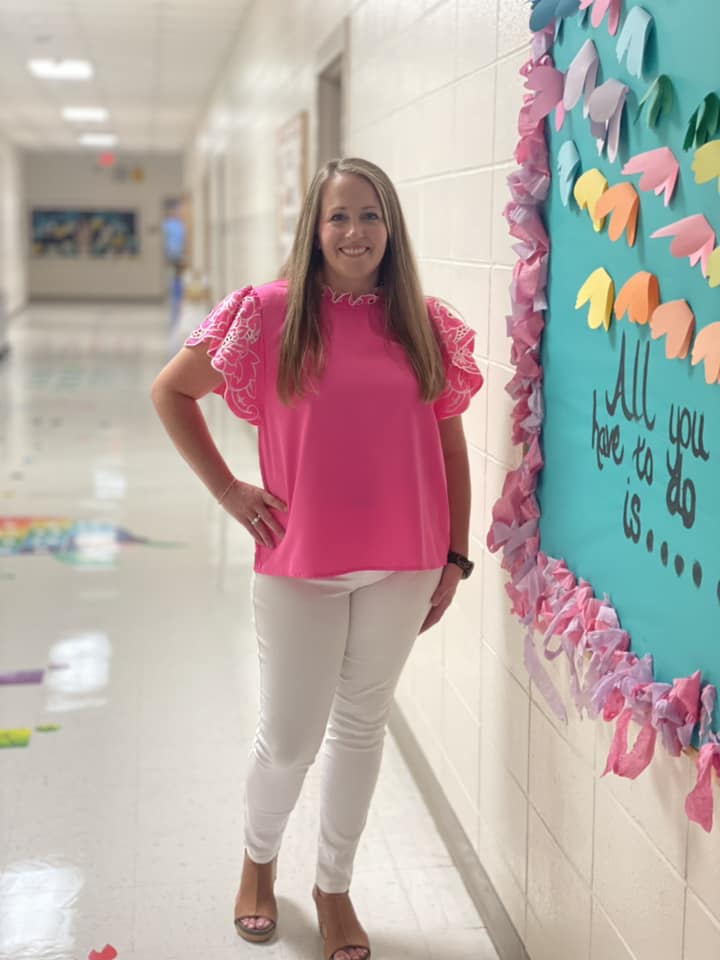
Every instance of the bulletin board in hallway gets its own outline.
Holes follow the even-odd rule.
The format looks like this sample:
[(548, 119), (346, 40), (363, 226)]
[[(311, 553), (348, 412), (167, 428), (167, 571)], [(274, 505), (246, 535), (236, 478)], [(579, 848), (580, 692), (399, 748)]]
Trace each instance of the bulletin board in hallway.
[(115, 210), (42, 208), (32, 210), (30, 217), (31, 252), (34, 257), (65, 257), (88, 256), (95, 258), (106, 258), (134, 256), (139, 255), (139, 241), (137, 225), (138, 215), (134, 210)]
[[(566, 653), (571, 666), (571, 685), (578, 705), (613, 720), (620, 714), (629, 718), (607, 766), (624, 775), (637, 776), (660, 738), (674, 754), (691, 742), (709, 739), (715, 717), (714, 685), (720, 683), (720, 132), (720, 75), (717, 66), (720, 8), (716, 1), (538, 0), (527, 7), (534, 33), (532, 58), (523, 71), (527, 93), (520, 119), (519, 170), (511, 179), (513, 198), (506, 211), (519, 256), (513, 283), (513, 315), (509, 320), (517, 373), (510, 386), (516, 401), (513, 430), (525, 453), (523, 465), (510, 479), (495, 510), (490, 549), (503, 549), (515, 610), (541, 638), (526, 644), (526, 663), (558, 713), (565, 709), (542, 661)], [(643, 729), (642, 759), (632, 756), (630, 717)]]

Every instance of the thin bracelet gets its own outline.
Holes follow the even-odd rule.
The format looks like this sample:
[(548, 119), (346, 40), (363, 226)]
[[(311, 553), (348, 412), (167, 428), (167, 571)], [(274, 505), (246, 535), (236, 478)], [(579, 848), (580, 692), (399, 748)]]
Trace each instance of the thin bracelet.
[(233, 478), (225, 489), (222, 493), (217, 499), (218, 505), (222, 504), (223, 500), (224, 500), (231, 490), (238, 482), (237, 478), (233, 477)]

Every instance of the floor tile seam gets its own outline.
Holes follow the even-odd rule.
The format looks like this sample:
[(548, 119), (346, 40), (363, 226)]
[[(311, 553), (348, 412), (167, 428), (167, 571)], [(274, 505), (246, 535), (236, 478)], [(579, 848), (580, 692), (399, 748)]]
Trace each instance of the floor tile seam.
[[(428, 868), (414, 868), (414, 871), (425, 874), (442, 870), (448, 873), (457, 875), (459, 883), (462, 884), (462, 879), (457, 868), (454, 864), (436, 866)], [(488, 930), (478, 914), (478, 923), (468, 924), (451, 924), (449, 929), (455, 930), (478, 931), (483, 931)], [(468, 894), (467, 893), (468, 900), (472, 903)], [(401, 878), (404, 873), (401, 871)], [(427, 929), (432, 930), (429, 926)], [(473, 911), (475, 909), (473, 904)]]
[[(390, 850), (390, 854), (395, 864), (400, 881), (415, 916), (421, 929), (423, 925), (410, 899), (407, 888), (403, 882), (403, 871), (401, 866), (398, 862), (392, 847), (392, 843), (388, 839), (388, 846)], [(459, 872), (453, 861), (445, 847), (445, 851), (450, 861), (450, 863), (428, 868), (423, 868), (425, 873), (427, 870), (440, 869), (454, 872), (462, 882)], [(432, 815), (421, 797), (421, 805), (428, 817), (432, 819)], [(485, 926), (481, 923), (478, 927), (472, 927), (467, 929), (479, 929), (486, 930)]]

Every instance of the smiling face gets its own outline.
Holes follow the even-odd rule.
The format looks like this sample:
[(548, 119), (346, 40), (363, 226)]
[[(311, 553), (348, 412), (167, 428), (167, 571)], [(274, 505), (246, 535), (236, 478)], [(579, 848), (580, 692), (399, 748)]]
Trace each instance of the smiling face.
[(324, 258), (323, 275), (325, 282), (337, 292), (349, 292), (357, 295), (370, 292), (377, 286), (380, 265), (386, 250), (388, 233), (377, 193), (369, 181), (355, 174), (342, 173), (331, 177), (323, 186), (317, 231), (318, 241)]

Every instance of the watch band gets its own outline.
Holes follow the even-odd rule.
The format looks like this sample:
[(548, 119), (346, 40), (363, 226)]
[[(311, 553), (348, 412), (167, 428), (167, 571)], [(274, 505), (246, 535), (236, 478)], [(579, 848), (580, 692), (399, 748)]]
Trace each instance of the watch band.
[(474, 563), (461, 554), (454, 551), (448, 551), (447, 563), (453, 563), (462, 569), (462, 578), (467, 579), (471, 574), (474, 568)]

